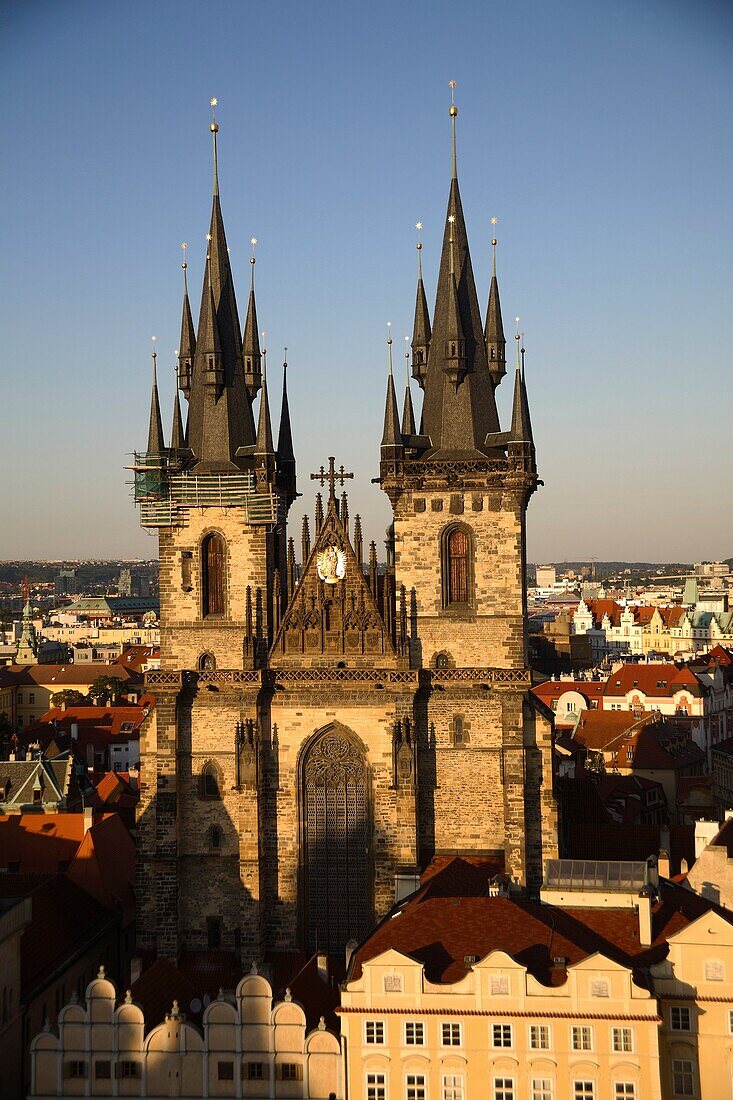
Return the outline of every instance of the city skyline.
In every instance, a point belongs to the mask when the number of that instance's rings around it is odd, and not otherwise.
[[[717,512],[701,456],[715,458],[732,392],[724,351],[731,344],[728,182],[733,150],[721,138],[721,103],[732,82],[722,59],[731,39],[729,14],[711,4],[692,12],[684,5],[568,5],[558,18],[529,3],[511,13],[468,3],[449,13],[377,7],[366,24],[353,13],[321,4],[311,25],[293,4],[275,13],[217,4],[210,40],[202,11],[190,4],[115,12],[80,3],[59,12],[47,4],[9,6],[4,14],[5,163],[1,174],[13,219],[6,223],[6,291],[0,309],[6,340],[7,431],[6,523],[0,558],[151,556],[154,545],[140,533],[122,467],[144,442],[149,403],[150,337],[156,335],[165,427],[169,430],[181,298],[180,241],[186,240],[193,305],[198,306],[211,186],[208,100],[217,95],[222,204],[241,309],[249,274],[249,239],[257,236],[258,313],[267,338],[273,394],[279,386],[283,345],[288,347],[290,402],[302,500],[292,508],[292,530],[314,503],[309,474],[332,453],[358,476],[350,487],[351,512],[361,511],[368,538],[377,538],[388,521],[388,503],[369,480],[377,474],[386,373],[386,321],[392,320],[399,365],[402,335],[411,333],[415,283],[415,220],[423,221],[423,260],[431,309],[449,178],[448,79],[457,79],[459,172],[482,307],[489,291],[491,216],[498,217],[498,269],[507,336],[518,312],[527,347],[527,381],[543,487],[529,511],[529,559],[695,560],[730,556],[733,519]],[[251,76],[232,69],[249,34]],[[502,425],[507,425],[511,386],[498,390]],[[454,34],[462,49],[444,48]]]

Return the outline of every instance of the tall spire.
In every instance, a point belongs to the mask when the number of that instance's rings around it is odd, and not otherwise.
[[[157,382],[157,354],[155,346],[156,337],[153,337],[152,362],[152,387],[150,413],[148,441],[147,449],[148,453],[162,455],[165,448]]]
[[[481,315],[472,269],[467,234],[456,172],[451,179],[427,369],[425,378],[421,433],[430,437],[432,447],[424,457],[468,458],[482,452],[487,434],[498,432],[499,425],[486,354]],[[455,130],[457,111],[451,87],[451,116],[452,136]]]
[[[263,371],[256,444],[254,453],[258,485],[271,482],[275,472],[276,459],[273,441],[267,389],[266,370],[266,349],[263,349],[263,358],[265,365]]]
[[[15,658],[17,664],[35,663],[38,655],[38,638],[33,620],[28,579],[26,574],[23,584],[23,606],[21,634]]]
[[[497,239],[494,235],[491,240],[492,250],[492,270],[484,336],[489,370],[494,388],[497,387],[506,373],[505,348],[506,344],[503,327],[496,269],[496,255]],[[495,216],[490,219],[492,227],[496,226],[498,220]]]
[[[517,318],[517,332],[515,336],[516,346],[516,365],[510,438],[511,442],[527,444],[531,449],[531,460],[534,465],[534,449],[532,429],[524,376],[524,358],[523,335],[519,330],[519,318]]]
[[[284,351],[282,397],[277,449],[278,484],[286,492],[289,504],[296,498],[296,467],[292,436],[287,389],[287,347]]]
[[[180,342],[178,352],[178,385],[187,400],[189,399],[196,344],[195,333],[189,299],[187,280],[187,261],[186,257],[187,243],[183,242],[181,246],[183,257],[182,263],[184,291]]]
[[[418,238],[416,246],[418,259],[418,277],[412,343],[412,375],[424,389],[424,380],[427,372],[428,358],[431,336],[431,324],[423,280],[421,255],[423,246],[419,235],[423,227],[422,222],[418,221],[416,227]]]
[[[215,472],[235,471],[246,465],[249,459],[238,455],[238,449],[250,447],[256,440],[251,406],[245,386],[241,363],[241,335],[228,250],[221,211],[219,193],[218,164],[215,156],[214,188],[210,229],[207,238],[207,268],[204,278],[189,402],[189,444],[199,469]],[[220,346],[219,363],[209,362],[214,353],[211,349],[214,332]],[[218,124],[214,119],[211,124],[215,155],[217,150]],[[214,400],[211,391],[212,382],[215,388]]]
[[[174,393],[174,399],[173,418],[170,449],[173,453],[185,449],[185,440],[178,389]]]
[[[252,250],[250,258],[250,266],[251,272],[249,298],[242,343],[242,356],[244,368],[245,383],[250,401],[253,401],[261,385],[261,357],[255,296],[255,248],[258,242],[256,237],[252,237],[250,242]]]
[[[406,347],[405,355],[406,365],[406,384],[401,432],[403,436],[414,436],[417,434],[413,407],[410,388],[410,364],[409,337],[405,337]]]
[[[390,323],[388,321],[388,328],[389,334],[387,339],[388,353],[388,378],[383,435],[381,444],[382,450],[386,449],[402,448],[402,441],[399,420],[399,415],[394,384],[392,357],[392,340]]]

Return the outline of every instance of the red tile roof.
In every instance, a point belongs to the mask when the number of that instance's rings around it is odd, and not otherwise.
[[[79,813],[60,813],[48,814],[25,813],[0,816],[0,870],[17,863],[19,872],[26,873],[53,873],[58,871],[60,863],[71,862],[84,836],[84,816]]]
[[[471,966],[464,959],[476,955],[480,960],[494,950],[504,950],[545,985],[562,984],[566,975],[553,967],[553,959],[563,955],[572,965],[597,951],[637,971],[663,959],[668,951],[667,938],[713,907],[732,924],[733,915],[683,888],[663,881],[660,900],[653,906],[651,948],[639,943],[638,916],[633,908],[616,909],[559,907],[510,897],[466,896],[456,887],[451,896],[428,896],[424,890],[391,911],[356,951],[348,979],[358,978],[364,962],[392,948],[424,964],[428,980],[449,983],[462,979]],[[454,881],[461,867],[453,869]]]
[[[135,918],[135,844],[129,832],[118,814],[112,813],[106,815],[85,834],[68,871],[69,877],[100,903],[121,913],[123,927],[127,927]]]
[[[649,697],[671,697],[681,689],[685,689],[695,696],[702,694],[702,686],[696,675],[685,665],[680,667],[671,662],[642,664],[641,663],[625,664],[609,676],[604,693],[606,697],[625,696],[636,689]]]

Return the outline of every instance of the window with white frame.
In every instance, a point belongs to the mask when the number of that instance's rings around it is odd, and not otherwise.
[[[368,1020],[365,1023],[365,1043],[371,1045],[382,1045],[385,1041],[385,1026],[384,1021]]]
[[[426,1100],[427,1095],[426,1076],[423,1074],[408,1074],[406,1076],[406,1100]]]
[[[441,1044],[444,1046],[461,1046],[461,1027],[460,1023],[444,1022],[441,1025]]]
[[[688,1032],[691,1030],[691,1012],[690,1007],[674,1005],[670,1007],[670,1030]]]
[[[612,1048],[614,1053],[628,1053],[633,1052],[633,1033],[631,1028],[625,1027],[612,1027]]]
[[[573,1051],[592,1051],[592,1028],[589,1026],[573,1026],[571,1030],[571,1043]]]
[[[515,1083],[513,1078],[503,1077],[494,1077],[494,1100],[515,1100]]]
[[[552,1081],[550,1078],[532,1078],[531,1083],[531,1100],[553,1100]]]
[[[729,1010],[728,1016],[729,1028],[729,1032],[733,1035],[733,1010]]]
[[[550,1030],[548,1025],[530,1025],[530,1048],[533,1050],[549,1050],[550,1046]]]
[[[595,1089],[594,1082],[590,1080],[573,1080],[573,1090],[572,1094],[573,1100],[594,1100],[595,1094]]]
[[[422,1046],[425,1042],[425,1024],[421,1021],[405,1021],[405,1045],[416,1046]]]
[[[386,1100],[387,1096],[386,1077],[385,1073],[374,1072],[366,1074],[366,1100]]]
[[[495,1048],[510,1048],[513,1046],[512,1035],[512,1025],[508,1024],[496,1023],[492,1025],[492,1046]]]
[[[684,1059],[674,1059],[672,1062],[672,1075],[673,1095],[676,1097],[688,1097],[694,1095],[694,1086],[693,1065],[692,1060]]]
[[[632,1082],[615,1082],[614,1087],[614,1100],[635,1100],[636,1094],[635,1084]]]
[[[464,1077],[460,1074],[445,1074],[442,1079],[442,1100],[464,1100],[465,1093],[464,1086]]]

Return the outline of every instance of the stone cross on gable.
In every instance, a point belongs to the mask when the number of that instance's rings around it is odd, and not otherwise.
[[[343,488],[345,480],[354,478],[354,473],[346,472],[342,464],[339,470],[335,470],[335,458],[330,456],[328,460],[329,466],[327,472],[322,464],[319,472],[310,474],[311,480],[318,480],[322,487],[327,481],[329,485],[329,501],[335,501],[335,484],[337,480]]]

